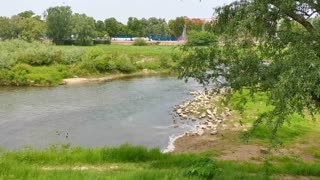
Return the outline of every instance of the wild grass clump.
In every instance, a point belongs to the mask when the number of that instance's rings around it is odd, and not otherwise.
[[[148,45],[146,41],[147,40],[145,40],[142,38],[136,38],[133,43],[134,46],[147,46]]]
[[[160,159],[160,158],[165,156],[165,155],[161,153],[159,149],[154,149],[148,150],[146,147],[140,146],[135,147],[130,145],[125,144],[119,147],[111,148],[104,148],[101,150],[101,154],[103,161],[108,162],[141,162],[152,161]]]

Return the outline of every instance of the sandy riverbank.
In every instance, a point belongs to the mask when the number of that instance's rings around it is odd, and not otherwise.
[[[95,83],[111,81],[113,80],[125,78],[134,77],[148,76],[164,74],[163,72],[158,72],[150,70],[145,69],[140,72],[131,74],[113,74],[105,77],[91,78],[72,78],[64,79],[62,85],[73,85],[91,83]]]

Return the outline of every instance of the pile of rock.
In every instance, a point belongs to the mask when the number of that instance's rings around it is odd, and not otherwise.
[[[223,99],[225,95],[230,89],[211,89],[209,90],[202,90],[204,91],[199,90],[190,93],[194,96],[194,100],[188,101],[181,105],[175,106],[175,112],[181,120],[187,120],[189,119],[193,121],[202,120],[200,124],[196,126],[196,132],[188,132],[185,134],[189,136],[202,135],[205,133],[205,130],[211,130],[210,135],[214,135],[218,134],[218,129],[223,129],[227,126],[224,122],[228,119],[226,118],[231,115],[231,110],[223,105],[222,104]]]

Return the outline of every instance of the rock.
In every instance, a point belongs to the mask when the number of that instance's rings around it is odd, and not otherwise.
[[[211,135],[215,135],[219,133],[218,132],[217,130],[214,130],[210,132]]]
[[[182,109],[177,109],[177,114],[181,114],[182,113]]]
[[[194,136],[196,135],[192,132],[186,132],[185,135],[188,136]]]
[[[237,128],[241,127],[241,124],[239,123],[235,123],[234,122],[233,127]]]
[[[202,136],[204,134],[204,130],[203,129],[199,129],[197,133],[197,135]]]
[[[207,112],[207,114],[212,115],[212,111],[208,109]]]
[[[202,126],[201,124],[200,129],[207,129],[207,127],[203,125]]]
[[[260,151],[261,154],[269,154],[270,153],[268,149],[266,148],[261,148]]]
[[[180,126],[176,124],[175,126],[174,124],[174,128],[178,128]]]

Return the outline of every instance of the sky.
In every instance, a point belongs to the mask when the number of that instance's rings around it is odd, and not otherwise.
[[[234,0],[200,0],[177,0],[0,0],[0,16],[11,16],[30,9],[38,15],[43,15],[44,11],[49,7],[67,5],[72,7],[73,12],[78,13],[84,13],[98,20],[103,20],[107,18],[114,17],[119,21],[126,23],[128,18],[128,17],[147,18],[151,17],[164,18],[167,20],[174,19],[181,16],[186,16],[192,18],[211,18],[213,13],[213,8],[232,2]]]

